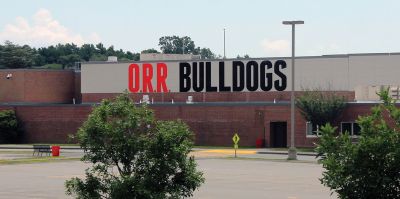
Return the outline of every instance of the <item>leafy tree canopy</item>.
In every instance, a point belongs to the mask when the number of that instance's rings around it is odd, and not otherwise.
[[[312,124],[321,126],[327,124],[325,123],[330,123],[334,122],[337,117],[340,116],[345,107],[345,101],[344,97],[337,96],[335,93],[326,93],[318,91],[305,91],[304,94],[296,98],[296,105],[301,111],[301,113],[306,120],[311,122]]]
[[[105,100],[93,110],[88,119],[79,130],[77,137],[85,153],[83,160],[93,163],[92,168],[86,170],[86,179],[74,178],[66,182],[67,194],[80,198],[154,198],[158,199],[167,198],[181,198],[191,196],[194,190],[199,187],[204,180],[201,172],[197,171],[194,159],[188,155],[193,145],[192,139],[193,135],[189,130],[187,125],[179,121],[158,121],[154,119],[153,112],[145,106],[136,107],[126,92],[112,101]]]
[[[357,122],[361,128],[360,135],[356,142],[347,132],[343,132],[337,136],[333,127],[328,124],[322,128],[322,136],[319,144],[316,150],[322,158],[320,161],[325,169],[321,182],[332,190],[338,193],[339,198],[345,199],[366,198],[400,198],[400,130],[400,109],[395,106],[395,101],[390,98],[387,91],[379,93],[384,102],[373,108],[370,115],[359,117]]]
[[[171,54],[188,54],[201,55],[202,60],[203,59],[211,59],[215,58],[215,54],[208,48],[203,48],[197,47],[190,37],[186,36],[181,37],[177,36],[173,35],[175,36],[164,36],[159,39],[159,45],[162,52],[162,53]]]
[[[151,48],[151,49],[142,50],[141,53],[161,53],[155,49]]]
[[[4,45],[0,45],[0,65],[1,67],[10,68],[24,68],[32,66],[35,56],[35,50],[31,48],[27,45],[21,46],[14,44],[10,41],[6,41]]]

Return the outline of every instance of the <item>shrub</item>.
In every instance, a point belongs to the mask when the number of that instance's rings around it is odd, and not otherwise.
[[[388,96],[388,91],[380,93],[384,103],[372,108],[372,113],[368,116],[360,117],[357,121],[361,128],[361,134],[358,139],[358,142],[354,142],[350,135],[346,132],[337,136],[335,132],[335,128],[328,124],[321,129],[322,135],[319,146],[316,149],[319,154],[322,158],[320,161],[325,169],[321,182],[337,193],[339,197],[343,199],[368,198],[400,198],[400,134],[399,130],[400,126],[400,110],[394,105],[394,101]],[[394,125],[389,125],[385,119],[384,115],[389,115],[389,119],[393,120]]]
[[[14,111],[12,110],[2,110],[4,111],[0,111],[0,143],[13,143],[17,141],[18,137],[18,122]]]
[[[317,91],[305,91],[304,94],[296,99],[296,106],[300,109],[301,113],[305,119],[305,120],[310,122],[314,125],[322,126],[328,123],[333,123],[338,116],[340,116],[346,105],[344,97],[337,96],[333,93],[324,93]]]
[[[194,190],[199,187],[204,180],[201,172],[197,171],[194,159],[188,155],[193,145],[192,139],[193,135],[189,130],[187,125],[179,121],[156,121],[152,111],[145,106],[136,107],[126,93],[121,95],[114,101],[104,100],[100,106],[94,108],[88,119],[78,131],[77,137],[85,153],[83,160],[93,163],[92,167],[86,170],[86,179],[74,178],[66,182],[66,193],[77,198],[178,198],[191,196]]]

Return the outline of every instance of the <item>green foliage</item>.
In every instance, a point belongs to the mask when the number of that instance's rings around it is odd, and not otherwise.
[[[296,105],[301,111],[301,113],[306,120],[311,122],[313,125],[317,125],[321,126],[327,124],[325,123],[330,123],[334,122],[337,117],[341,114],[345,107],[345,98],[336,96],[334,93],[324,93],[316,91],[305,91],[302,96],[297,97],[296,101]]]
[[[34,65],[38,66],[42,66],[48,64],[61,64],[63,68],[66,68],[74,66],[75,62],[86,61],[106,61],[108,56],[117,56],[119,60],[139,60],[139,54],[128,51],[119,50],[115,50],[113,46],[107,48],[101,43],[95,45],[91,44],[84,44],[80,47],[72,43],[72,44],[66,43],[68,44],[58,44],[54,46],[45,47],[37,49],[38,50],[33,49],[36,54],[34,61]]]
[[[4,111],[0,111],[0,143],[14,143],[17,141],[18,137],[18,122],[14,111],[12,110],[2,110]]]
[[[194,42],[190,37],[186,36],[181,37],[177,36],[173,35],[175,36],[165,36],[160,38],[159,41],[159,45],[162,52],[162,53],[171,54],[188,54],[201,55],[202,60],[203,59],[213,59],[216,57],[214,53],[208,48],[204,48],[196,47]]]
[[[84,44],[80,47],[72,43],[53,45],[36,49],[27,45],[21,46],[14,44],[7,40],[4,45],[0,45],[0,68],[26,68],[30,67],[41,68],[47,68],[42,66],[52,64],[60,64],[63,69],[66,68],[73,67],[76,62],[85,61],[106,61],[108,56],[117,56],[120,61],[139,61],[140,57],[140,53],[135,53],[128,51],[114,49],[114,46],[109,46],[108,48],[101,43],[95,45],[91,44]],[[214,53],[208,48],[204,48],[196,47],[190,37],[166,36],[167,37],[160,37],[159,44],[163,53],[182,54],[184,47],[184,52],[187,54],[201,55],[201,59],[212,59],[216,57]],[[153,49],[142,50],[142,53],[159,53],[157,50]]]
[[[202,59],[215,59],[216,56],[215,55],[209,48],[201,48],[200,50],[200,54]]]
[[[27,45],[21,46],[14,44],[10,41],[6,41],[4,45],[5,46],[0,45],[0,66],[2,66],[6,68],[24,68],[32,66],[33,63],[36,55],[35,56],[35,51]]]
[[[88,119],[79,130],[77,136],[81,146],[86,151],[83,160],[93,163],[93,167],[86,170],[86,179],[74,178],[66,182],[66,193],[77,198],[157,198],[181,198],[191,196],[194,190],[199,187],[204,180],[201,172],[196,171],[196,164],[193,157],[187,158],[193,145],[192,141],[193,135],[185,124],[179,121],[156,121],[152,111],[145,106],[136,107],[126,92],[113,101],[105,100],[93,110]]]
[[[80,60],[80,59],[79,55],[75,54],[70,54],[68,55],[60,56],[59,58],[59,62],[62,66],[63,70],[64,68],[73,67],[75,62],[79,62]]]
[[[195,46],[194,41],[192,41],[190,37],[186,36],[182,37],[180,37],[173,35],[175,36],[164,36],[159,39],[159,45],[162,52],[168,54],[184,54],[182,53],[189,54],[194,54],[195,50]]]
[[[37,67],[33,67],[33,68],[38,69],[62,69],[62,65],[60,64],[48,64],[41,66]]]
[[[142,50],[141,53],[161,53],[159,52],[155,49],[151,48],[151,49]]]
[[[107,56],[102,54],[95,54],[91,56],[89,60],[90,61],[107,61]]]
[[[400,198],[400,133],[398,129],[400,128],[400,110],[395,106],[394,101],[388,96],[388,91],[383,91],[380,95],[384,103],[372,108],[371,115],[360,117],[357,121],[361,128],[361,132],[357,142],[354,143],[351,137],[348,133],[343,133],[338,136],[335,133],[335,129],[329,124],[322,128],[322,135],[320,143],[316,149],[320,156],[322,156],[321,162],[326,171],[324,171],[321,181],[324,185],[329,187],[338,194],[341,199],[366,198]],[[385,115],[390,115],[388,119],[393,120],[394,125],[390,126],[385,119]]]

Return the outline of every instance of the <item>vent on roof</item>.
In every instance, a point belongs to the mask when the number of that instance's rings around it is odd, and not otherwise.
[[[118,62],[118,60],[117,56],[108,56],[108,58],[107,62]]]

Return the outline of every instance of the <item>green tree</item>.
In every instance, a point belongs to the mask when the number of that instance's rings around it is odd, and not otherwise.
[[[80,58],[86,61],[89,61],[92,56],[96,53],[96,49],[93,44],[83,44],[80,49]]]
[[[339,198],[346,199],[371,198],[400,198],[400,130],[400,109],[395,106],[395,101],[390,98],[387,91],[379,93],[384,102],[374,107],[370,115],[360,117],[357,121],[361,128],[360,135],[356,143],[346,131],[338,135],[335,132],[335,128],[329,125],[322,128],[322,135],[320,143],[316,149],[319,154],[322,158],[320,161],[325,169],[321,182],[332,190],[338,193]]]
[[[129,56],[133,57],[129,59],[131,60],[138,61],[140,60],[140,53],[132,53],[128,51],[131,55],[128,54],[128,56]]]
[[[102,54],[97,54],[97,53],[93,55],[92,55],[90,59],[88,60],[91,61],[107,61],[107,56],[106,56]]]
[[[107,50],[102,43],[98,43],[97,45],[96,43],[97,54],[105,55],[107,51]]]
[[[116,54],[115,49],[114,51],[114,47],[112,44],[108,49],[107,47],[106,54],[108,56],[115,56]]]
[[[133,53],[129,51],[127,51],[126,54],[126,58],[130,59],[128,60],[139,61],[140,57],[140,54],[138,53]]]
[[[202,59],[214,59],[216,57],[214,53],[208,48],[201,48],[200,52],[201,58]]]
[[[18,139],[19,134],[18,123],[15,113],[13,110],[2,110],[4,111],[0,111],[0,143],[15,143]]]
[[[182,53],[189,54],[197,54],[199,53],[195,53],[195,46],[194,41],[192,41],[190,37],[186,36],[181,37],[177,36],[173,35],[175,36],[164,36],[159,39],[159,45],[162,52],[168,54],[184,54]]]
[[[196,171],[196,164],[193,157],[187,157],[193,145],[192,139],[193,135],[185,124],[179,121],[156,121],[152,111],[145,106],[136,107],[126,92],[117,97],[115,101],[104,100],[99,106],[95,107],[88,119],[79,130],[77,136],[80,143],[85,152],[83,160],[93,163],[92,168],[86,170],[86,179],[74,178],[66,182],[66,193],[77,198],[136,198],[140,199],[153,198],[159,199],[164,198],[181,198],[191,196],[194,190],[199,187],[204,180],[201,172]],[[113,167],[118,172],[112,172]]]
[[[340,97],[332,93],[326,93],[318,91],[305,91],[303,95],[297,97],[296,102],[296,106],[300,109],[301,113],[305,119],[305,120],[310,122],[314,125],[321,126],[325,125],[327,123],[333,123],[339,115],[340,116],[346,106],[344,97]]]
[[[80,60],[80,56],[76,54],[67,54],[69,55],[64,55],[59,57],[59,63],[62,64],[62,69],[66,68],[67,67],[73,67],[75,63],[75,62],[79,62]]]
[[[34,62],[35,56],[36,56],[33,49],[27,45],[21,46],[14,44],[13,43],[9,41],[5,41],[5,45],[0,47],[0,66],[2,66],[8,68],[24,68],[32,66]]]
[[[141,53],[161,53],[155,49],[151,48],[151,49],[142,50]]]

